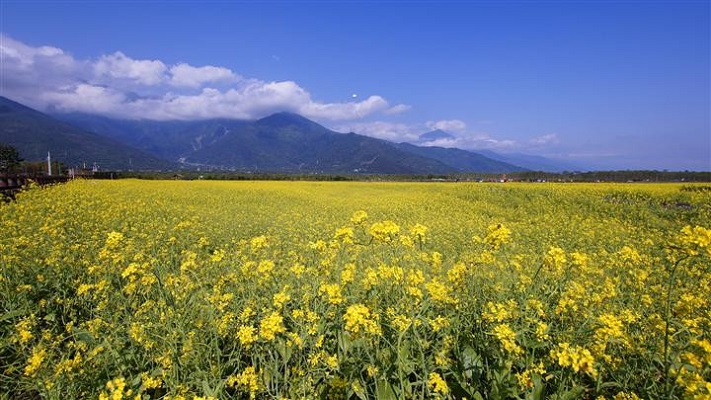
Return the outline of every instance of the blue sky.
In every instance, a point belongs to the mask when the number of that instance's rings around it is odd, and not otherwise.
[[[708,1],[524,1],[256,2],[13,1],[0,2],[1,94],[42,110],[95,112],[123,118],[188,119],[217,117],[256,118],[281,110],[297,112],[340,132],[352,131],[395,141],[416,141],[419,134],[440,127],[455,137],[430,144],[533,154],[563,159],[594,168],[629,169],[711,170],[710,63],[710,7]]]

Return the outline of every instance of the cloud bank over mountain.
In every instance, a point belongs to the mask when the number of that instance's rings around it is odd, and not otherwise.
[[[33,47],[0,33],[0,54],[3,66],[1,85],[2,94],[44,111],[96,113],[126,119],[183,120],[217,118],[256,119],[279,111],[295,112],[310,118],[329,121],[356,120],[375,115],[390,115],[408,111],[410,106],[403,104],[391,105],[383,96],[373,95],[359,101],[330,103],[318,101],[304,88],[294,81],[268,81],[244,77],[228,68],[213,65],[195,66],[184,63],[169,65],[160,60],[135,59],[119,51],[102,55],[95,59],[78,59],[62,49],[49,46]]]
[[[60,48],[49,46],[34,47],[0,33],[0,51],[3,72],[0,84],[2,94],[40,110],[53,113],[88,113],[123,119],[172,120],[193,120],[221,118],[254,120],[280,111],[293,112],[321,122],[340,132],[352,132],[396,142],[422,143],[418,136],[427,131],[439,129],[452,133],[454,137],[423,143],[430,146],[508,150],[520,147],[514,140],[496,139],[487,133],[469,131],[465,122],[457,119],[427,121],[423,123],[407,123],[392,121],[393,116],[409,112],[412,106],[405,104],[390,104],[383,96],[373,95],[362,99],[354,94],[349,101],[329,103],[315,100],[307,90],[294,81],[267,81],[243,76],[228,68],[211,65],[195,66],[183,62],[169,65],[158,59],[135,59],[119,51],[89,59],[80,59]]]
[[[555,134],[544,135],[531,139],[527,142],[523,142],[511,139],[496,138],[489,133],[471,129],[461,120],[441,120],[410,124],[384,121],[364,121],[346,122],[335,125],[334,129],[341,132],[353,132],[390,141],[416,143],[421,146],[468,149],[469,150],[488,149],[500,151],[516,151],[526,148],[544,148],[548,144],[554,144]],[[446,137],[428,138],[423,136],[427,131],[441,130],[451,134]]]

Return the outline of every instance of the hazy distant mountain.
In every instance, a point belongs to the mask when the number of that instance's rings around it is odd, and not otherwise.
[[[533,171],[555,172],[574,171],[582,171],[589,170],[589,168],[562,160],[556,160],[540,156],[531,155],[516,153],[505,153],[507,154],[498,153],[488,150],[477,150],[477,152],[491,159],[514,164]]]
[[[299,115],[290,113],[278,113],[255,121],[248,121],[219,119],[200,121],[124,121],[90,115],[74,114],[57,116],[93,132],[116,139],[161,157],[180,162],[188,166],[270,172],[369,173],[408,174],[444,174],[460,172],[506,172],[522,169],[462,150],[407,146],[352,133],[347,134],[337,133]]]
[[[192,121],[119,120],[97,115],[73,113],[75,114],[57,114],[55,117],[94,133],[111,138],[164,159],[175,161],[188,156],[204,147],[216,142],[223,136],[235,130],[250,124],[250,121],[220,119]]]
[[[567,162],[544,157],[517,153],[500,153],[489,150],[478,150],[466,150],[472,154],[475,154],[491,162],[493,160],[514,166],[519,169],[512,169],[506,172],[511,172],[519,170],[526,170],[552,172],[575,171],[580,171],[586,168]],[[422,146],[426,146],[430,143],[439,141],[456,140],[455,136],[443,130],[438,129],[420,135],[414,144]],[[467,168],[467,163],[460,163],[464,160],[460,157],[456,157],[455,160],[461,168]],[[449,159],[453,154],[439,151],[439,155]],[[491,164],[493,168],[497,172],[505,172],[499,171],[495,164]],[[473,160],[475,164],[479,161]]]
[[[125,121],[82,114],[65,115],[60,117],[93,132],[127,143],[158,156],[181,163],[185,166],[258,172],[343,173],[442,174],[456,172],[453,168],[437,161],[398,150],[393,143],[359,135],[346,135],[334,132],[297,114],[278,113],[256,121],[218,119],[199,121]]]
[[[6,98],[0,96],[0,143],[9,144],[18,150],[22,158],[28,161],[39,161],[46,160],[49,151],[53,160],[62,162],[68,167],[82,165],[92,166],[96,163],[102,169],[116,169],[154,170],[175,168],[176,165],[107,137],[91,133],[58,120]]]
[[[402,143],[398,146],[403,150],[437,160],[457,169],[460,172],[497,173],[505,173],[526,171],[527,169],[506,162],[495,160],[486,156],[469,151],[453,148],[447,148],[431,146],[425,147],[421,147],[406,143]]]
[[[58,160],[69,166],[96,163],[103,169],[128,170],[192,168],[196,167],[261,172],[415,174],[448,174],[462,172],[500,173],[524,170],[519,167],[464,150],[399,144],[353,133],[337,133],[299,115],[290,113],[279,113],[254,121],[216,119],[200,121],[169,121],[117,120],[100,116],[81,114],[65,114],[51,117],[5,98],[0,98],[0,142],[15,146],[26,160],[44,160],[48,151]],[[445,138],[446,132],[435,133],[424,137]]]
[[[421,134],[418,138],[418,143],[423,143],[436,141],[438,140],[455,139],[455,136],[447,132],[440,129],[437,129],[432,131]]]

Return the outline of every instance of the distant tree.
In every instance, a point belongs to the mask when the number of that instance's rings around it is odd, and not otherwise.
[[[12,172],[19,167],[20,163],[23,161],[20,157],[19,152],[13,147],[9,145],[0,144],[0,173],[5,173]]]
[[[47,172],[47,165],[46,161],[42,161],[32,162],[24,161],[21,165],[21,170],[31,176],[42,175]]]

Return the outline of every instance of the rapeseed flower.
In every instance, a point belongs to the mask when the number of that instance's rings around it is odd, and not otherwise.
[[[269,242],[266,236],[263,235],[252,238],[250,241],[251,250],[256,252],[256,251],[267,248],[269,246]]]
[[[283,318],[278,312],[274,311],[266,317],[260,321],[259,331],[259,335],[263,340],[269,341],[274,340],[277,334],[287,331],[283,324]]]
[[[211,255],[210,257],[210,261],[216,263],[222,261],[225,257],[227,252],[223,249],[215,249]]]
[[[355,225],[359,225],[365,222],[368,218],[368,214],[364,211],[363,210],[359,210],[354,213],[351,218],[351,222]]]
[[[463,284],[465,279],[468,272],[467,265],[461,262],[457,262],[447,273],[447,277],[449,282],[454,285],[458,286]]]
[[[530,366],[523,371],[515,374],[519,387],[523,390],[527,390],[533,388],[534,382],[532,376],[536,375],[540,377],[546,373],[545,365],[540,361],[538,365]]]
[[[231,376],[226,379],[226,385],[229,387],[237,387],[249,393],[250,399],[254,399],[260,387],[258,374],[256,368],[253,366],[249,366],[243,370],[240,374]]]
[[[84,181],[23,192],[0,213],[0,302],[4,307],[6,359],[0,393],[25,393],[28,387],[45,397],[130,398],[155,396],[173,399],[240,397],[310,398],[324,393],[334,397],[376,395],[376,390],[406,390],[439,398],[455,396],[454,388],[443,389],[451,369],[465,368],[456,380],[464,387],[490,394],[495,388],[509,397],[530,397],[535,383],[545,380],[546,394],[562,393],[576,386],[591,395],[632,399],[638,387],[648,398],[709,398],[708,370],[711,360],[709,299],[704,290],[710,284],[708,215],[709,192],[682,192],[679,185],[493,185],[347,184],[338,187],[308,182],[200,182],[199,188],[190,182]],[[514,221],[521,235],[512,234],[490,220]],[[369,221],[366,211],[351,214],[355,206],[366,207],[385,221]],[[229,386],[215,382],[226,368],[233,368]],[[692,207],[683,210],[662,206],[670,201],[687,201]],[[106,371],[123,371],[125,379],[114,375],[106,387]],[[472,247],[471,232],[485,232]],[[669,333],[668,354],[660,341]],[[507,372],[504,381],[492,378],[499,371]],[[477,374],[467,374],[468,366],[476,365]],[[220,364],[210,358],[220,353]],[[547,374],[543,362],[553,365]]]
[[[256,329],[251,326],[246,326],[244,325],[239,327],[237,333],[237,337],[241,345],[247,348],[249,348],[252,344],[256,342],[258,338]]]
[[[353,304],[348,307],[343,317],[346,331],[347,331],[355,336],[359,336],[365,334],[377,335],[381,334],[381,329],[378,323],[378,316],[370,311],[364,304]]]
[[[124,235],[120,232],[113,231],[108,233],[105,243],[106,248],[111,249],[115,249],[119,247],[124,240]]]
[[[603,345],[611,341],[619,342],[628,347],[631,345],[628,341],[624,329],[624,322],[614,314],[608,313],[601,315],[598,320],[600,327],[596,329],[594,335],[596,342],[597,342]]]
[[[24,375],[32,377],[37,373],[44,361],[46,357],[47,353],[46,348],[37,346],[32,349],[32,354],[28,360],[24,370]]]
[[[102,392],[99,397],[100,400],[117,400],[130,399],[133,393],[133,392],[129,387],[127,390],[125,379],[124,377],[118,377],[106,383],[106,388],[108,389],[108,393],[106,392]]]
[[[482,242],[486,244],[495,250],[499,250],[501,246],[509,241],[511,235],[511,231],[502,224],[497,224],[495,225],[490,225],[487,229],[487,233]]]
[[[145,372],[144,371],[141,375],[142,390],[149,390],[158,388],[162,386],[163,382],[162,378],[156,376],[152,376]]]
[[[17,323],[15,327],[16,333],[16,341],[23,345],[29,343],[34,337],[32,331],[36,325],[37,322],[33,314],[28,318],[26,318]]]
[[[691,227],[689,224],[682,229],[678,239],[680,243],[688,254],[693,255],[698,255],[702,249],[707,249],[707,253],[711,256],[711,230],[700,226]]]
[[[633,392],[629,392],[621,391],[623,392],[618,392],[613,398],[613,400],[640,400],[640,398]]]
[[[341,284],[344,285],[354,281],[356,274],[356,265],[353,263],[349,263],[347,264],[346,264],[341,272],[340,279],[341,277]]]
[[[425,284],[427,291],[432,300],[438,303],[445,304],[455,304],[459,301],[454,297],[452,297],[450,287],[439,281],[435,277],[431,281]]]
[[[386,243],[391,243],[396,238],[400,231],[400,227],[394,222],[389,220],[384,220],[386,221],[377,222],[371,225],[371,226],[368,230],[368,232],[375,240]]]
[[[265,279],[270,276],[275,267],[275,263],[271,260],[263,260],[261,261],[260,261],[257,267],[257,273],[260,277],[260,279]]]
[[[443,329],[449,327],[450,323],[449,319],[440,315],[439,315],[433,319],[428,320],[429,323],[431,327],[434,332],[438,332]]]
[[[551,351],[550,355],[561,367],[571,367],[576,372],[583,372],[593,377],[597,377],[597,371],[594,366],[595,360],[593,356],[589,350],[578,346],[572,346],[568,343],[559,343],[557,348]]]
[[[290,271],[299,279],[306,270],[306,267],[302,264],[297,262],[290,268]]]
[[[410,235],[414,237],[418,242],[423,243],[425,242],[426,234],[428,230],[428,228],[427,227],[423,225],[418,223],[410,228]]]
[[[482,314],[483,319],[488,322],[502,322],[514,318],[516,314],[516,310],[518,309],[518,305],[516,301],[512,299],[508,299],[505,303],[500,303],[488,302],[486,308]]]
[[[354,231],[352,227],[342,227],[337,229],[334,235],[334,239],[339,240],[343,243],[347,244],[351,244],[353,243],[354,235]]]
[[[286,303],[290,300],[291,300],[291,297],[288,292],[290,289],[289,285],[285,285],[283,289],[278,293],[276,293],[273,297],[273,305],[276,309],[280,309],[283,308]]]
[[[399,332],[403,332],[407,330],[411,326],[413,322],[412,318],[402,314],[396,314],[392,313],[395,314],[391,316],[391,323]]]
[[[494,336],[497,338],[507,353],[516,356],[523,354],[523,350],[516,342],[516,334],[511,327],[507,324],[501,324],[494,327],[492,331]]]
[[[551,247],[546,255],[544,259],[544,263],[556,274],[560,274],[567,263],[567,259],[566,254],[564,250],[558,247]]]
[[[437,394],[446,395],[449,393],[449,388],[445,380],[441,376],[441,375],[435,372],[429,373],[428,384],[431,390]]]
[[[319,292],[326,298],[327,302],[333,305],[338,305],[344,302],[344,298],[342,294],[340,285],[336,283],[330,284],[322,283],[319,288]]]

